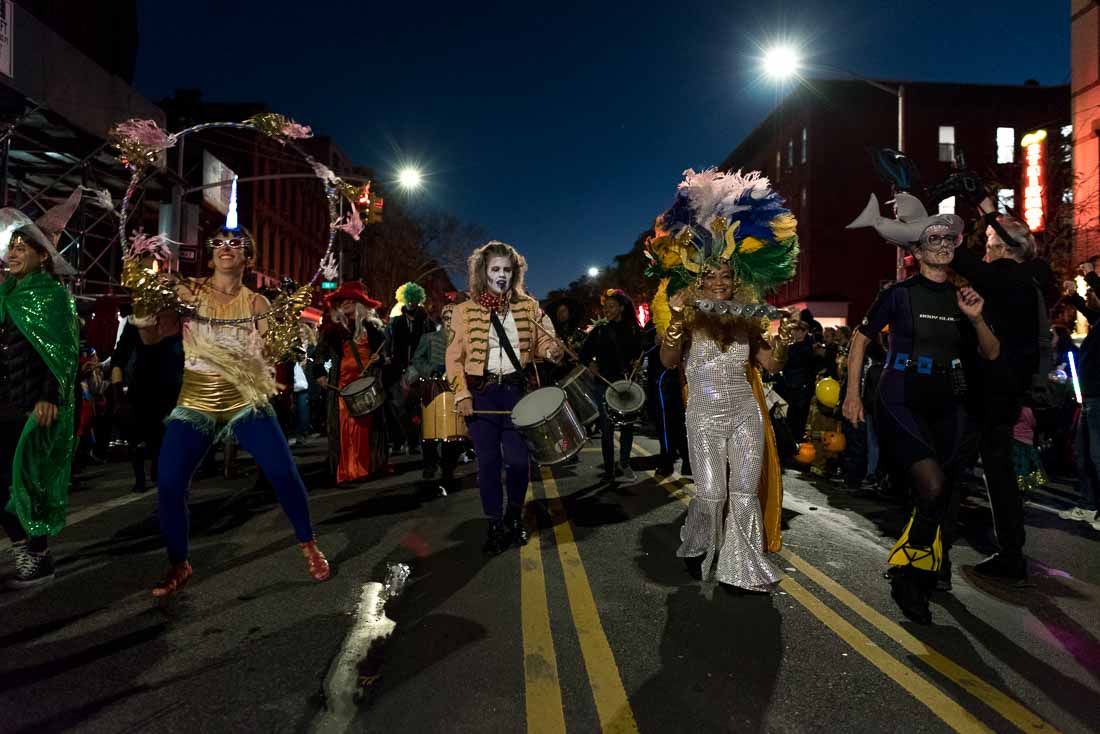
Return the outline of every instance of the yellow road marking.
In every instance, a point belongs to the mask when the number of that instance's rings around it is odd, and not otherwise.
[[[568,598],[602,732],[630,734],[638,730],[611,647],[605,635],[590,585],[572,533],[571,525],[565,515],[553,475],[549,467],[541,467],[541,475],[555,534],[555,538],[565,581]]]
[[[954,730],[958,732],[992,732],[958,703],[914,671],[898,661],[794,580],[788,576],[781,581],[781,586],[786,591],[858,653],[902,687]]]
[[[872,608],[842,586],[788,549],[784,549],[779,553],[808,578],[912,654],[996,711],[1012,724],[1023,731],[1058,732],[1054,727],[1014,700],[914,637],[900,626]],[[876,645],[873,658],[864,648],[875,644],[856,628],[839,616],[807,590],[788,576],[780,584],[815,616],[858,652],[932,710],[949,725],[959,731],[976,724],[983,732],[987,729],[951,699]],[[657,484],[686,505],[691,497],[683,490],[688,478],[678,478],[675,483],[662,481]],[[950,702],[957,711],[938,708],[945,705],[929,692],[931,691]],[[898,667],[907,673],[904,679],[895,674]],[[653,455],[645,449],[635,445],[640,454]],[[914,677],[923,684],[914,688],[912,681]],[[959,711],[966,715],[966,719],[956,718]],[[945,713],[955,717],[955,722],[946,718]]]
[[[541,535],[533,528],[531,541],[520,549],[521,589],[521,621],[523,636],[525,697],[527,731],[537,734],[562,734],[566,731],[555,652],[550,624],[544,572],[541,554]],[[527,495],[528,503],[533,498],[530,486]]]
[[[1010,697],[918,639],[898,624],[875,610],[831,578],[788,549],[783,549],[780,554],[809,579],[880,631],[892,639],[908,652],[990,707],[1021,731],[1032,732],[1058,732],[1056,728]]]

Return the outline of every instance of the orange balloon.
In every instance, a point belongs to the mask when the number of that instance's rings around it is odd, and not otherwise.
[[[797,463],[804,464],[810,464],[816,459],[816,450],[813,444],[808,442],[800,443],[798,452],[794,458]]]

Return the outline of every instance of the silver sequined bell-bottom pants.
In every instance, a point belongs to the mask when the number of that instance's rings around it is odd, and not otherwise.
[[[757,492],[764,452],[763,420],[754,399],[735,418],[732,431],[716,430],[700,416],[688,416],[689,452],[697,491],[689,506],[681,534],[682,543],[677,553],[680,557],[704,557],[702,571],[704,580],[710,578],[712,566],[714,578],[719,582],[747,589],[764,590],[779,580],[779,572],[766,557],[763,548],[762,512]]]

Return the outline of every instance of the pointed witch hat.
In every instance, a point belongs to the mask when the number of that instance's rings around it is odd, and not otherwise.
[[[61,233],[65,228],[79,204],[81,199],[81,190],[78,186],[66,200],[46,211],[37,221],[33,221],[21,211],[11,207],[0,209],[0,261],[6,261],[11,238],[17,231],[24,233],[47,252],[53,261],[55,275],[75,276],[78,272],[58,253],[57,246]]]

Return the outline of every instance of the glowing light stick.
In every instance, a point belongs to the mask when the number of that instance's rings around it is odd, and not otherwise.
[[[1068,356],[1074,390],[1076,401],[1080,404],[1083,402],[1073,353],[1069,351]]]

